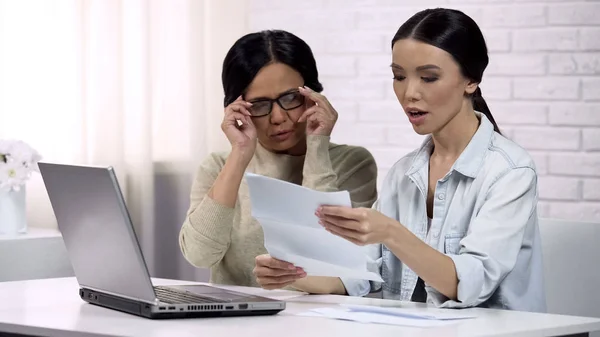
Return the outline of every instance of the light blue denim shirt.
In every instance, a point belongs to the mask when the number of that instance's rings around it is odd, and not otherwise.
[[[494,131],[491,123],[483,114],[477,113],[481,121],[478,130],[450,170],[436,185],[431,225],[428,236],[426,206],[429,160],[433,145],[430,135],[420,148],[399,160],[390,171],[383,183],[379,199],[373,207],[389,217],[397,220],[430,246],[450,257],[454,262],[458,278],[457,301],[448,299],[426,283],[427,303],[446,308],[481,307],[544,312],[546,307],[542,260],[537,211],[537,176],[533,160],[524,149]],[[385,283],[380,284],[367,281],[342,279],[348,294],[361,297],[372,291],[383,290],[383,298],[409,301],[414,291],[418,276],[383,245],[372,245],[365,247],[370,257],[369,268],[380,272]]]

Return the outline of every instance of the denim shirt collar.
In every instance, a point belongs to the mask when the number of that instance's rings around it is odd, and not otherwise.
[[[476,111],[476,115],[480,120],[480,124],[477,131],[452,167],[449,173],[455,171],[463,175],[471,178],[475,178],[483,164],[485,156],[490,145],[494,131],[494,127],[484,114]],[[406,172],[405,176],[411,176],[417,172],[419,172],[424,168],[423,166],[428,165],[431,152],[433,148],[433,141],[430,134],[424,141],[416,154],[410,167]],[[428,167],[424,167],[426,168],[428,172]]]

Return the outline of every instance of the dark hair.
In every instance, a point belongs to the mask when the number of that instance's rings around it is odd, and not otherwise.
[[[482,81],[483,73],[489,62],[486,44],[482,33],[475,21],[467,15],[460,11],[452,9],[437,8],[435,9],[427,9],[419,12],[407,20],[399,29],[392,40],[392,47],[400,39],[411,38],[432,45],[449,53],[458,63],[464,76],[478,83]],[[474,109],[484,114],[493,125],[496,132],[501,133],[484,99],[479,86],[471,97]]]
[[[247,88],[261,68],[272,63],[283,63],[298,71],[303,78],[306,86],[317,92],[321,92],[323,88],[318,79],[318,73],[315,60],[311,49],[303,40],[291,33],[280,30],[268,30],[245,35],[237,40],[228,52],[223,62],[222,79],[224,91],[224,106],[228,105],[237,99]]]

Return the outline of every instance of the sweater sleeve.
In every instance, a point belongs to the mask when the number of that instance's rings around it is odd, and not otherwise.
[[[197,267],[209,268],[220,262],[228,249],[235,213],[235,208],[231,208],[218,203],[207,195],[223,166],[225,161],[216,154],[211,154],[200,166],[197,172],[192,186],[190,198],[190,206],[179,235],[179,244],[184,257],[193,265]]]
[[[331,159],[330,148],[330,137],[310,135],[307,138],[307,151],[303,171],[303,186],[316,190],[329,192],[333,191],[348,190],[354,207],[371,207],[377,198],[377,166],[371,153],[363,147],[344,146],[344,150],[336,152],[336,157]],[[338,174],[335,169],[331,161],[335,161]]]

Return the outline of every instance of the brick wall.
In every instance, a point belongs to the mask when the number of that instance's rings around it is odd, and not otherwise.
[[[394,161],[421,144],[421,137],[414,133],[392,91],[390,41],[399,26],[416,11],[429,7],[449,7],[462,10],[473,18],[484,32],[490,53],[490,62],[481,85],[484,96],[504,133],[530,151],[536,162],[540,176],[540,214],[545,217],[600,221],[600,2],[567,0],[446,0],[250,0],[249,22],[251,31],[276,28],[290,31],[300,36],[313,48],[326,94],[341,115],[332,138],[337,142],[361,145],[373,152],[380,169],[380,182]]]

